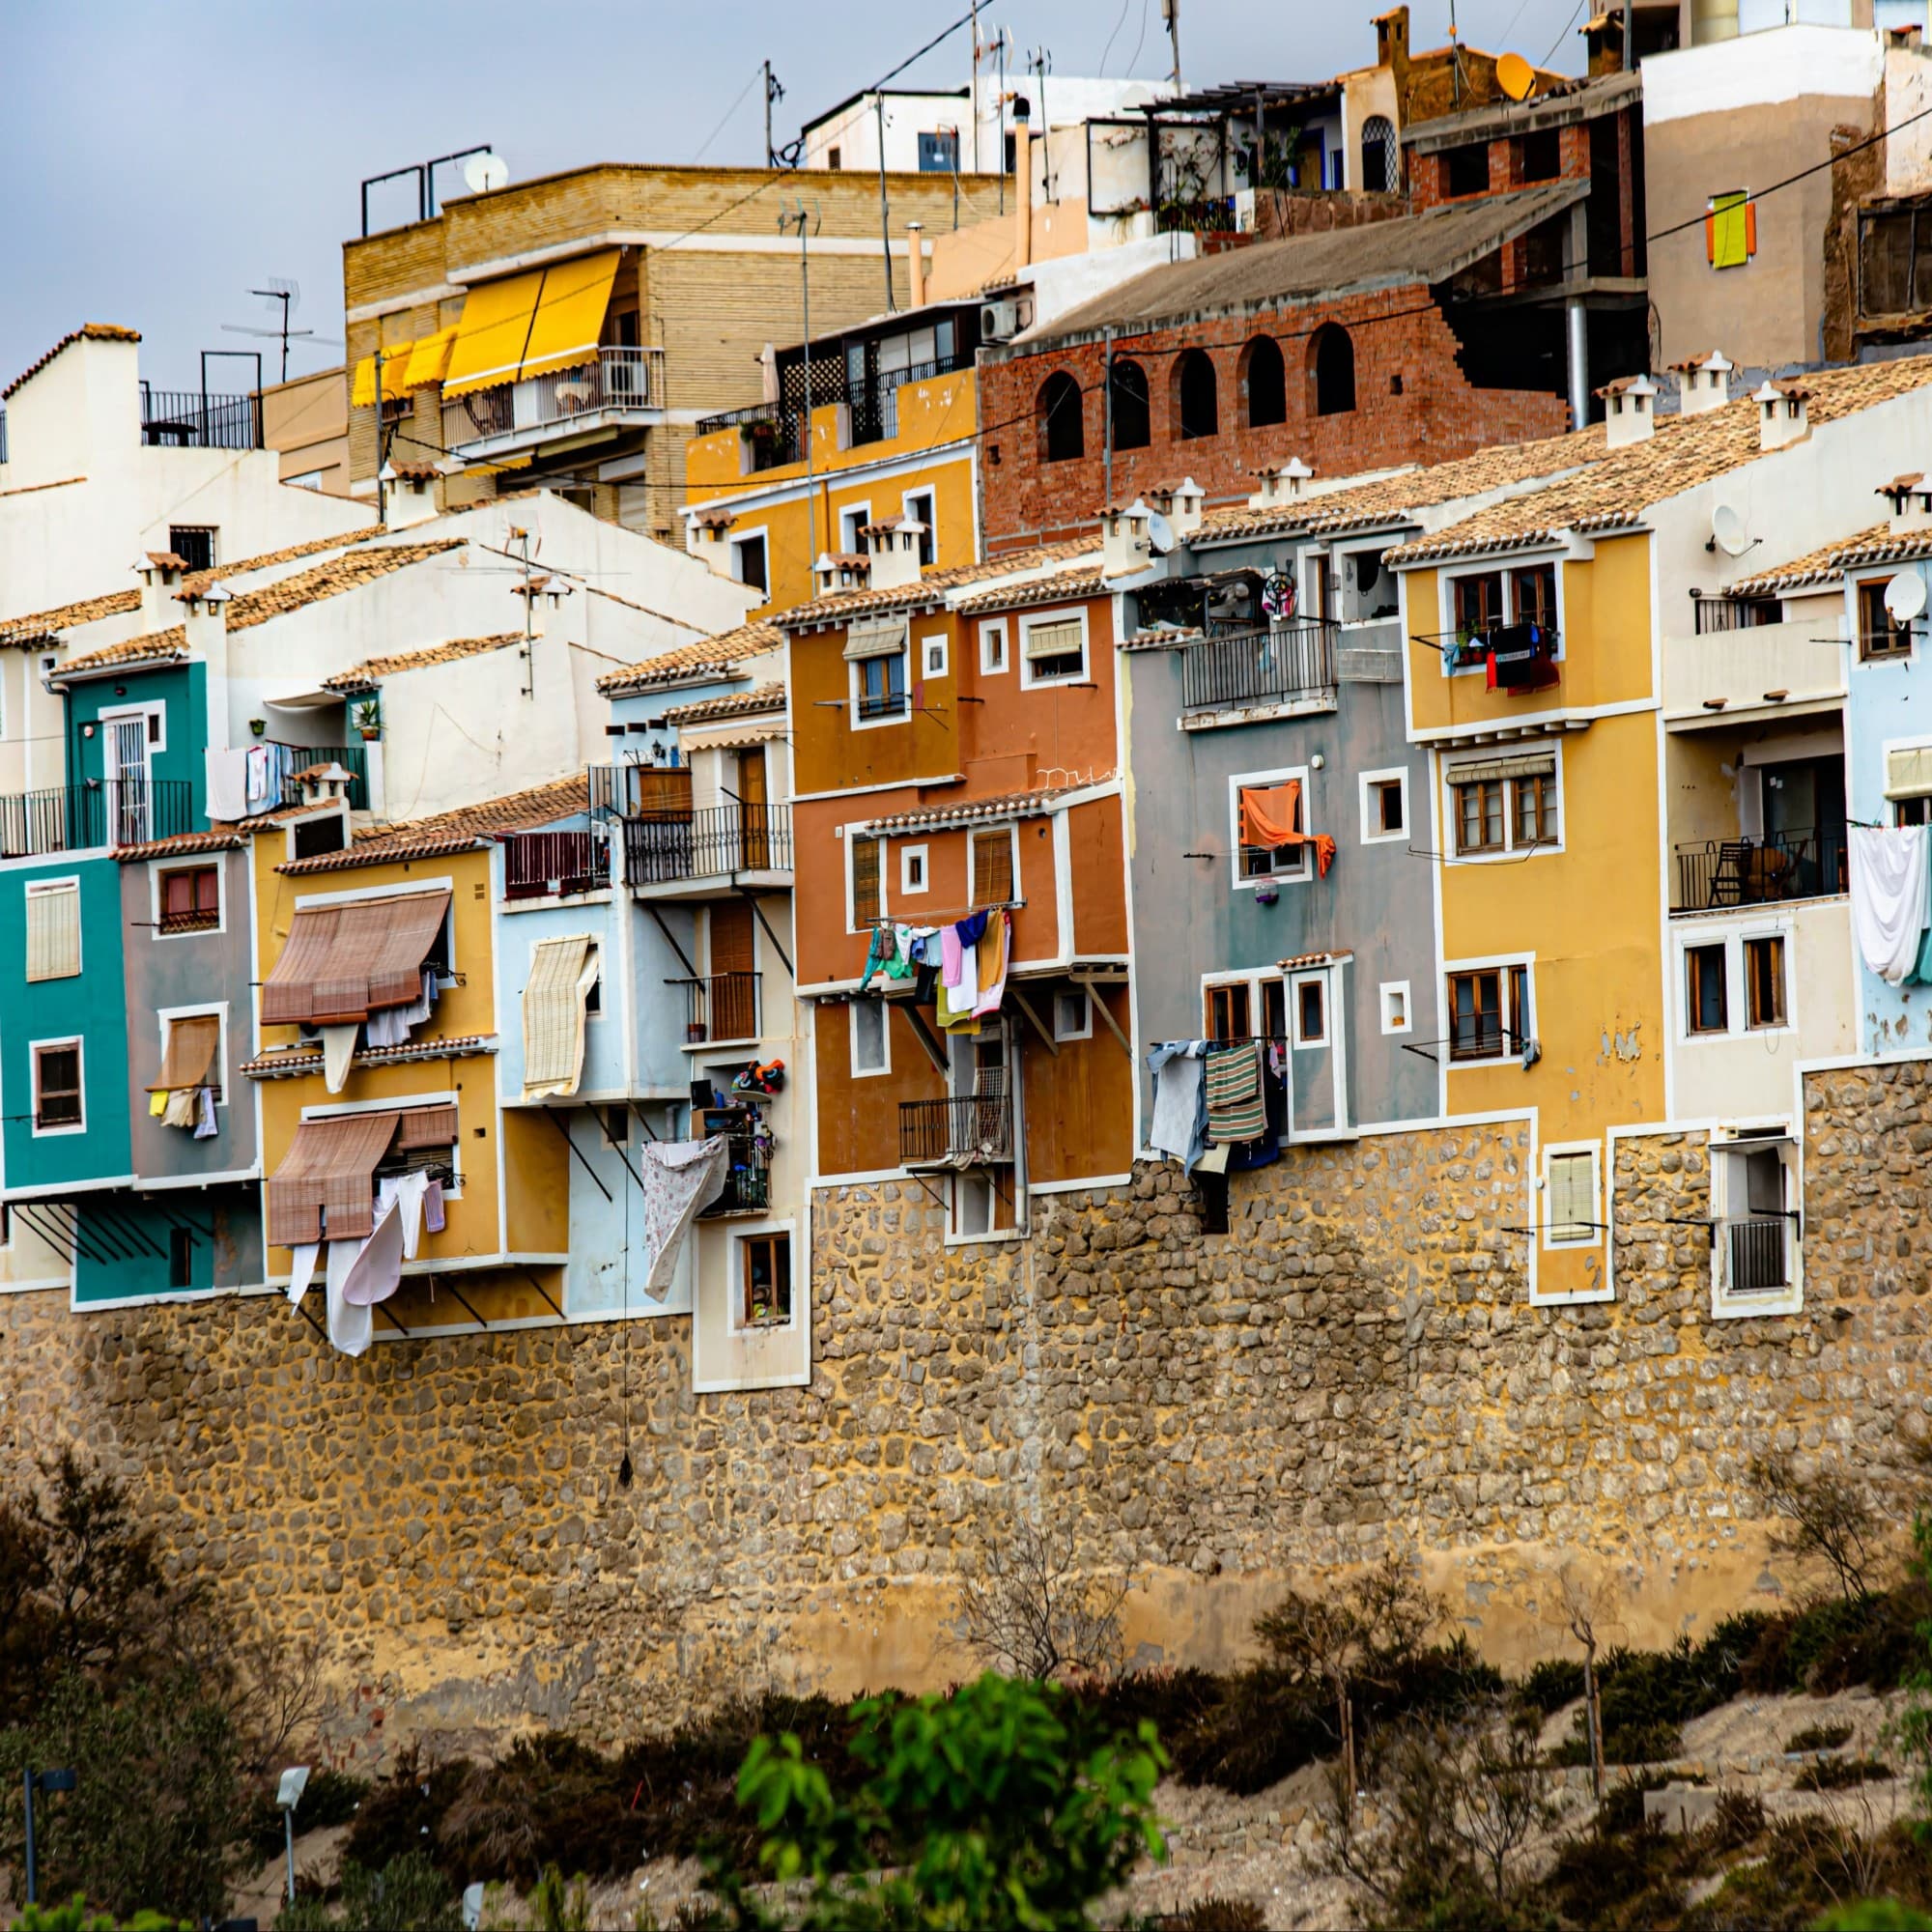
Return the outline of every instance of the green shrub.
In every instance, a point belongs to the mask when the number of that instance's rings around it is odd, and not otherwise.
[[[438,1861],[445,1870],[475,1880],[509,1882],[526,1889],[547,1866],[601,1876],[631,1870],[641,1859],[643,1832],[619,1792],[615,1764],[566,1734],[551,1733],[519,1742],[497,1763],[469,1766],[446,1812],[432,1828]]]
[[[1515,1688],[1515,1697],[1523,1707],[1537,1711],[1546,1718],[1582,1697],[1585,1690],[1584,1667],[1580,1661],[1565,1658],[1550,1658],[1539,1661]]]
[[[296,1900],[284,1905],[273,1922],[273,1932],[336,1932],[337,1921],[323,1898],[298,1891]]]
[[[387,1862],[377,1872],[345,1858],[341,1872],[342,1918],[339,1922],[342,1932],[461,1932],[462,1918],[459,1895],[441,1872],[421,1852],[412,1851]]]
[[[1267,1921],[1263,1909],[1252,1900],[1212,1895],[1177,1912],[1164,1915],[1152,1922],[1163,1932],[1265,1932]]]
[[[84,1897],[77,1895],[65,1904],[47,1907],[30,1903],[23,1908],[21,1916],[12,1921],[12,1932],[187,1932],[187,1923],[158,1913],[142,1910],[124,1919],[90,1910]]]
[[[376,1785],[357,1809],[343,1847],[343,1858],[366,1873],[383,1871],[397,1861],[412,1855],[434,1856],[439,1829],[473,1768],[468,1760],[456,1759],[426,1766],[415,1748],[403,1753],[390,1776]]]
[[[1896,1775],[1892,1767],[1878,1758],[1825,1758],[1804,1768],[1794,1781],[1794,1788],[1803,1791],[1824,1791],[1853,1788],[1862,1783],[1887,1781]]]
[[[331,1828],[351,1822],[375,1787],[370,1779],[324,1767],[313,1770],[295,1816],[298,1833]],[[265,1787],[257,1791],[249,1808],[247,1837],[251,1849],[266,1859],[282,1852],[285,1840],[282,1809],[275,1802],[275,1789]]]
[[[1854,1734],[1854,1726],[1847,1721],[1805,1726],[1795,1733],[1785,1742],[1784,1750],[1795,1753],[1836,1749],[1848,1742]]]

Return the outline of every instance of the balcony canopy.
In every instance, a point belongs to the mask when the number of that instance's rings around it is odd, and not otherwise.
[[[450,352],[442,394],[447,398],[594,360],[621,251],[610,249],[478,286],[469,291]]]

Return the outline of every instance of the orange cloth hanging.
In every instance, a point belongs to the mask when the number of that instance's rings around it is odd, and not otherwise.
[[[1311,843],[1315,848],[1319,876],[1325,877],[1337,853],[1337,841],[1329,835],[1308,835],[1299,829],[1300,781],[1291,780],[1270,788],[1242,789],[1239,796],[1239,827],[1241,843],[1249,847],[1269,850]]]

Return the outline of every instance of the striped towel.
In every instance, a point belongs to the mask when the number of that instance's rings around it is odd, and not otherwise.
[[[1205,1087],[1209,1143],[1215,1145],[1237,1144],[1259,1139],[1265,1133],[1266,1123],[1258,1044],[1250,1041],[1224,1049],[1210,1050],[1206,1057]]]

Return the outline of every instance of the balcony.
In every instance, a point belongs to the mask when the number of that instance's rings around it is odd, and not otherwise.
[[[599,349],[595,361],[468,394],[444,403],[444,447],[467,461],[481,461],[588,440],[601,434],[663,421],[666,409],[665,351],[658,347]]]
[[[977,1096],[901,1102],[899,1109],[899,1150],[901,1166],[960,1168],[1009,1163],[1014,1158],[1010,1095],[1003,1092]]]
[[[1666,721],[1680,727],[1715,723],[1719,717],[1767,709],[1787,710],[1840,701],[1845,696],[1844,645],[1836,636],[1818,635],[1833,625],[1768,623],[1739,611],[1721,616],[1710,607],[1743,600],[1699,599],[1695,635],[1665,637],[1663,655],[1663,705]]]
[[[140,384],[141,441],[146,446],[217,448],[250,451],[264,447],[259,398],[252,394],[223,395],[203,391],[174,392],[155,390],[144,381]]]
[[[317,765],[337,763],[352,775],[348,800],[352,810],[371,810],[367,775],[368,757],[366,745],[320,746],[284,744],[278,741],[257,740],[270,755],[269,797],[253,810],[289,809],[301,804],[301,794],[297,773]]]
[[[514,901],[589,893],[610,885],[610,837],[603,827],[586,829],[517,834],[505,838],[505,899]]]
[[[0,858],[14,859],[103,847],[125,847],[191,831],[195,827],[191,781],[184,780],[132,779],[97,781],[0,798]]]
[[[1327,620],[1308,620],[1206,639],[1184,646],[1181,650],[1183,728],[1197,728],[1217,722],[1213,714],[1333,706],[1336,700],[1335,625]]]
[[[1787,830],[1768,837],[1689,842],[1675,847],[1677,876],[1673,913],[1703,912],[1835,895],[1848,890],[1847,831],[1843,822],[1820,828]]]
[[[1782,620],[1782,608],[1779,599],[1703,594],[1693,589],[1692,596],[1695,633],[1699,636],[1779,625]]]
[[[899,434],[897,402],[900,389],[907,384],[929,381],[971,365],[974,358],[970,351],[895,371],[884,371],[851,397],[851,441],[855,445],[892,440]]]
[[[1733,1294],[1783,1293],[1791,1284],[1788,1261],[1788,1239],[1793,1218],[1785,1214],[1752,1215],[1728,1219],[1718,1225],[1726,1247],[1726,1290]]]
[[[720,1043],[755,1042],[760,1036],[761,1001],[761,975],[753,971],[730,971],[691,978],[667,980],[665,984],[685,987],[688,997],[686,1047],[712,1046]]]
[[[700,1212],[704,1219],[770,1211],[771,1200],[770,1139],[755,1127],[727,1133],[728,1165],[724,1186],[718,1197]]]
[[[728,882],[743,873],[790,876],[793,863],[791,815],[789,805],[730,805],[701,809],[680,816],[631,815],[624,820],[626,882],[634,887],[665,886],[701,882]]]

